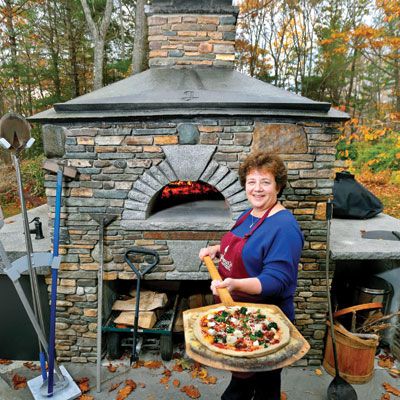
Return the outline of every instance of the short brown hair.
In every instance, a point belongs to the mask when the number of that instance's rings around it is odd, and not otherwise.
[[[239,167],[239,177],[241,185],[245,188],[246,178],[251,170],[265,170],[271,173],[274,177],[277,185],[279,189],[278,197],[281,196],[283,190],[286,186],[287,182],[287,170],[283,161],[278,155],[272,154],[266,152],[258,151],[260,152],[251,153]]]

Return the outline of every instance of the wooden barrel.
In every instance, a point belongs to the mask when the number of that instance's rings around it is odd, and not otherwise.
[[[343,327],[335,325],[335,333],[338,361],[338,365],[340,376],[348,382],[355,384],[368,382],[372,378],[374,371],[374,361],[376,349],[379,341],[378,337],[365,339],[354,335]],[[330,375],[335,376],[335,372],[330,325],[328,321],[328,331],[323,366]]]

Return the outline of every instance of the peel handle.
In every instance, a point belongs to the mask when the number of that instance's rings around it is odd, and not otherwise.
[[[212,279],[213,280],[219,280],[223,281],[214,263],[211,258],[212,257],[206,256],[202,259],[207,268],[209,272]],[[218,294],[222,302],[225,306],[232,306],[234,305],[234,301],[228,289],[226,288],[221,288],[217,289]]]

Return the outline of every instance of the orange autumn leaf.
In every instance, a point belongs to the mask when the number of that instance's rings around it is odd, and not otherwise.
[[[195,399],[199,398],[200,397],[200,393],[198,389],[195,386],[191,385],[189,386],[185,386],[180,389],[181,392],[186,393],[188,397]]]
[[[89,379],[88,377],[82,377],[84,378],[79,378],[75,380],[75,381],[79,387],[82,393],[88,392],[90,390]]]
[[[175,364],[172,368],[173,371],[179,372],[183,372],[183,368],[181,364],[175,363]]]
[[[161,367],[162,365],[162,361],[148,361],[144,362],[143,366],[150,369],[157,369]]]
[[[133,365],[132,363],[132,368],[134,369],[139,368],[144,366],[144,361],[140,360],[136,361]]]
[[[13,386],[14,390],[24,389],[27,385],[27,381],[26,377],[21,376],[17,374],[13,374],[15,375],[12,377]]]
[[[395,395],[400,397],[400,390],[390,385],[389,383],[385,382],[382,385],[386,391],[387,392]]]
[[[113,365],[110,363],[107,368],[109,372],[113,373],[116,372],[116,371],[118,367]]]
[[[390,400],[390,394],[386,393],[382,395],[380,399],[381,400]]]
[[[279,400],[287,400],[287,396],[285,392],[281,392],[281,399]]]
[[[201,379],[202,382],[206,384],[216,384],[217,380],[218,379],[214,376],[208,376],[206,377]]]
[[[13,363],[13,361],[6,359],[0,359],[0,365],[9,365]]]
[[[394,363],[393,362],[391,359],[387,358],[386,359],[382,359],[378,361],[378,365],[383,368],[392,368]]]
[[[109,392],[113,391],[120,386],[122,382],[120,382],[118,383],[112,384],[109,390]]]
[[[177,389],[180,385],[180,381],[178,379],[174,379],[173,382],[174,387],[177,387]]]
[[[125,386],[119,390],[117,395],[116,400],[125,400],[133,390],[133,389],[131,386],[127,385]]]
[[[94,396],[86,394],[81,395],[78,399],[79,400],[94,400]]]
[[[171,370],[167,369],[166,368],[163,372],[163,375],[167,376],[165,377],[170,377],[172,373]]]
[[[160,379],[160,383],[165,385],[168,384],[168,383],[170,379],[170,377],[169,376],[165,376]]]
[[[133,390],[136,389],[137,385],[132,379],[127,379],[125,382],[125,384],[131,387],[132,387]]]

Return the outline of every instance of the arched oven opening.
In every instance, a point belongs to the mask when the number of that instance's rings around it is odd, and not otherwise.
[[[152,200],[149,217],[156,216],[175,216],[180,219],[181,217],[191,215],[194,217],[229,216],[229,208],[225,201],[224,196],[214,187],[202,181],[174,181],[165,186]]]

